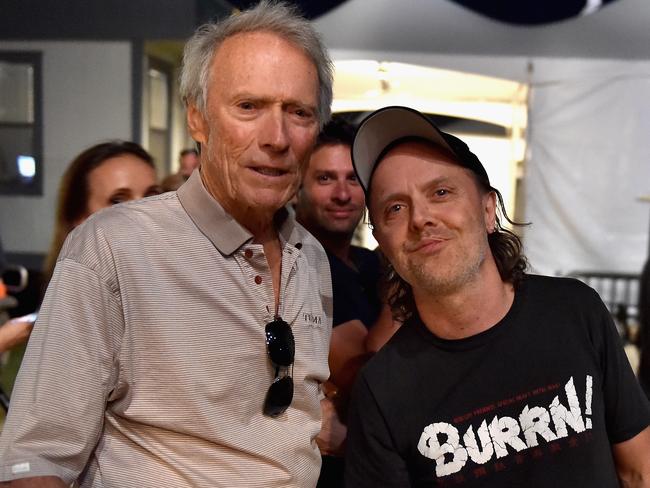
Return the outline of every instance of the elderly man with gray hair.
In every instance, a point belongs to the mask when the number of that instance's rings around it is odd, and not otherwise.
[[[190,132],[201,148],[201,166],[178,191],[114,207],[97,214],[75,230],[64,245],[29,344],[0,443],[0,480],[12,480],[10,486],[67,486],[75,482],[81,487],[258,487],[315,486],[321,461],[315,439],[320,429],[320,384],[328,378],[328,351],[331,326],[331,284],[325,253],[318,243],[283,207],[295,192],[320,127],[329,119],[332,93],[332,68],[327,52],[310,24],[286,5],[265,3],[215,24],[201,26],[185,47],[181,86]]]

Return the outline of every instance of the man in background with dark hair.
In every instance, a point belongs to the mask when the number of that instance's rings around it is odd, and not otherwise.
[[[367,197],[373,233],[392,266],[390,303],[395,314],[408,319],[394,337],[362,370],[354,390],[350,412],[346,467],[347,487],[457,486],[502,487],[506,486],[575,487],[650,486],[650,407],[630,367],[611,316],[595,291],[576,280],[525,275],[526,263],[518,237],[501,226],[498,213],[508,220],[499,191],[492,187],[483,165],[462,140],[438,130],[426,116],[406,107],[387,107],[372,114],[361,123],[353,145],[353,162]]]
[[[169,175],[162,180],[161,184],[163,191],[173,191],[178,189],[191,175],[194,170],[199,167],[200,163],[199,152],[193,148],[186,148],[181,151],[179,155],[179,168],[177,172]]]
[[[325,389],[327,397],[322,403],[324,416],[322,436],[337,438],[332,444],[339,449],[332,451],[323,449],[323,465],[318,487],[339,487],[343,485],[343,469],[342,446],[345,436],[346,405],[356,374],[372,352],[380,347],[395,330],[389,308],[381,302],[378,288],[382,273],[378,253],[352,244],[354,233],[364,213],[365,199],[353,169],[350,152],[354,134],[353,126],[340,117],[334,117],[324,128],[319,135],[297,195],[295,208],[297,221],[315,236],[326,250],[332,277],[333,299],[333,328],[329,355],[330,377]]]

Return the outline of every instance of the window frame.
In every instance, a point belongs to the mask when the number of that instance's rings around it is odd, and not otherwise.
[[[0,62],[4,62],[20,64],[30,64],[34,69],[33,86],[33,94],[34,110],[32,123],[12,123],[0,122],[0,128],[32,128],[32,148],[35,161],[35,175],[30,183],[24,183],[12,181],[8,182],[0,181],[0,195],[43,195],[44,168],[43,159],[43,117],[42,56],[42,51],[12,51],[0,50]]]

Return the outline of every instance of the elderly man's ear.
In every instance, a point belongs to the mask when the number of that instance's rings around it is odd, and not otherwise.
[[[207,141],[209,132],[208,125],[201,111],[197,108],[195,104],[189,104],[187,111],[187,121],[190,134],[193,140],[202,145],[204,145]]]

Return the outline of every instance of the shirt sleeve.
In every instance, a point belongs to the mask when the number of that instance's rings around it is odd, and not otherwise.
[[[64,258],[59,260],[30,339],[11,400],[10,408],[0,441],[0,480],[52,475],[57,476],[68,484],[76,479],[84,468],[101,435],[107,398],[114,386],[117,376],[117,351],[123,325],[121,308],[117,294],[106,283],[95,270],[72,259]]]
[[[597,303],[593,308],[598,315],[596,321],[598,325],[600,338],[600,359],[603,376],[603,390],[605,406],[605,416],[608,436],[612,444],[622,442],[633,438],[650,424],[650,405],[631,367],[623,347],[622,341],[609,312],[600,299],[596,297]]]
[[[407,487],[411,485],[405,461],[396,450],[389,429],[365,378],[361,375],[353,390],[348,421],[348,432],[346,450],[345,477],[345,486],[349,488],[378,487],[386,488],[395,487]]]

